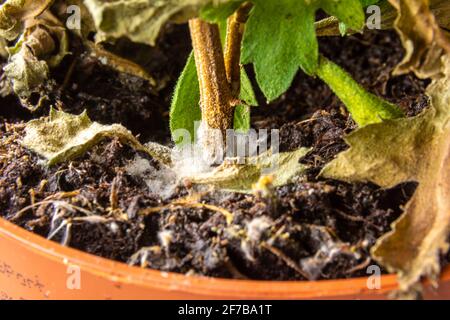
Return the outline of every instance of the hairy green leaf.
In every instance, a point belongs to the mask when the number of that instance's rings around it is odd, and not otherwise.
[[[364,126],[372,123],[376,123],[388,119],[393,119],[402,117],[403,113],[400,108],[366,91],[347,73],[340,67],[321,55],[319,67],[317,70],[317,75],[326,82],[346,106],[356,123],[360,126]]]
[[[334,1],[316,0],[281,0],[277,1],[253,0],[255,5],[250,14],[243,40],[242,63],[254,63],[258,84],[268,100],[274,100],[287,90],[291,84],[300,66],[307,74],[315,74],[318,66],[318,45],[315,30],[315,12],[321,8],[331,15],[335,16],[350,28],[356,30],[362,29],[364,25],[364,14],[361,3],[357,0],[338,0]]]
[[[128,144],[137,150],[142,151],[147,153],[157,160],[164,164],[170,164],[171,160],[170,156],[171,152],[168,148],[155,144],[143,145],[124,127],[118,124],[108,125],[104,125],[91,121],[85,112],[80,115],[74,115],[51,109],[49,116],[28,122],[25,129],[26,134],[22,142],[23,145],[46,159],[48,166],[61,162],[70,160],[82,155],[94,145],[108,137],[117,137],[124,143]]]
[[[187,63],[177,83],[172,101],[170,113],[170,127],[173,139],[176,144],[187,144],[192,143],[195,136],[195,122],[201,120],[200,100],[199,83],[196,68],[194,55],[192,53],[188,59]],[[177,130],[186,130],[190,135],[190,141],[183,141],[181,137],[177,135]]]

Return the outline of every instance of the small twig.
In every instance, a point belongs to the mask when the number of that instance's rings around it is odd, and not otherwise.
[[[224,265],[229,272],[233,275],[233,278],[238,279],[244,280],[249,279],[246,275],[242,274],[236,267],[231,260],[230,261],[229,259],[225,261]]]
[[[230,225],[234,219],[234,215],[226,209],[213,205],[206,204],[194,201],[189,198],[177,200],[165,206],[156,207],[144,209],[139,212],[139,214],[144,215],[149,215],[154,213],[158,213],[164,210],[170,209],[170,210],[174,209],[178,206],[179,207],[187,207],[192,208],[205,209],[217,212],[222,214],[226,219],[227,224]]]
[[[345,219],[355,222],[363,222],[367,220],[362,217],[356,216],[354,216],[347,214],[340,210],[336,209],[334,209],[335,212],[339,214],[338,215]]]
[[[60,87],[61,90],[65,90],[68,86],[72,77],[75,67],[77,63],[77,58],[73,59],[66,73],[62,84]]]
[[[369,257],[361,263],[345,271],[345,274],[351,274],[355,272],[366,268],[369,264],[371,260],[371,258]]]
[[[121,175],[122,174],[118,174],[113,180],[111,184],[111,188],[109,200],[110,202],[111,211],[113,211],[117,209],[118,207],[118,191],[120,187]]]
[[[298,264],[280,250],[270,245],[266,242],[262,242],[260,247],[262,247],[270,252],[276,256],[286,264],[286,265],[294,270],[306,279],[309,279],[308,275],[302,270]]]
[[[45,200],[41,201],[25,207],[15,213],[13,217],[9,220],[14,221],[15,221],[20,218],[29,210],[42,205],[55,204],[59,205],[64,208],[73,211],[78,211],[87,215],[88,216],[95,215],[93,212],[66,202],[57,200]]]

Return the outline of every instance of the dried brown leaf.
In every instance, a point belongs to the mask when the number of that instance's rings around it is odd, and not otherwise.
[[[390,187],[405,181],[418,181],[419,186],[401,218],[393,224],[393,230],[380,239],[372,251],[373,257],[392,272],[397,272],[401,290],[411,289],[425,275],[435,280],[440,270],[439,254],[448,250],[447,241],[450,229],[450,56],[446,55],[443,60],[445,65],[444,76],[433,81],[427,91],[432,106],[421,114],[413,118],[390,120],[362,128],[349,135],[346,139],[351,148],[341,154],[324,168],[321,175],[348,181],[371,181],[383,187]]]
[[[94,21],[97,31],[97,35],[96,40],[99,42],[112,39],[116,39],[125,36],[135,42],[154,45],[161,28],[169,21],[186,21],[190,18],[195,16],[201,7],[212,2],[212,0],[84,0],[84,4],[89,11]],[[213,0],[216,4],[227,1],[227,0]]]
[[[394,26],[399,34],[406,52],[404,58],[396,68],[393,74],[405,74],[413,71],[419,78],[427,78],[432,77],[438,74],[442,68],[440,57],[446,52],[450,54],[450,39],[448,34],[441,29],[438,22],[430,9],[430,0],[388,0],[398,10],[398,15],[395,21]],[[449,0],[432,0],[433,6],[438,8],[439,12],[447,11],[450,6]],[[442,24],[448,24],[448,16],[446,16],[447,22]]]
[[[126,128],[118,124],[108,125],[104,125],[91,121],[85,112],[80,115],[73,115],[52,109],[49,116],[28,122],[26,126],[26,134],[22,142],[23,145],[43,157],[47,160],[47,165],[52,165],[61,162],[70,160],[85,153],[94,145],[108,137],[117,137],[123,142],[131,146],[137,150],[148,153],[157,160],[164,164],[170,164],[170,150],[162,146],[155,144],[142,145]]]
[[[275,154],[269,151],[255,157],[246,158],[244,163],[232,162],[238,159],[228,159],[221,165],[211,172],[197,175],[193,177],[187,177],[193,184],[201,184],[212,185],[222,189],[238,192],[248,193],[252,192],[252,185],[258,182],[261,177],[265,175],[270,175],[274,177],[270,184],[274,187],[278,187],[291,182],[293,178],[303,173],[307,167],[299,163],[299,159],[306,155],[311,150],[307,148],[301,148],[294,151]]]

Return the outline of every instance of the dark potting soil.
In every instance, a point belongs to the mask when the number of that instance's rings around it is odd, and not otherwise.
[[[378,237],[390,230],[390,224],[399,217],[415,189],[415,183],[406,183],[389,190],[383,190],[372,184],[352,184],[316,178],[317,174],[324,165],[347,147],[341,138],[355,128],[343,105],[322,82],[299,72],[291,89],[274,103],[266,104],[259,93],[260,107],[253,109],[253,128],[280,128],[281,152],[311,146],[313,151],[300,161],[310,166],[306,179],[278,188],[270,199],[255,196],[212,191],[199,193],[188,184],[177,187],[170,197],[164,199],[148,176],[164,175],[153,160],[114,139],[104,141],[76,160],[48,168],[42,165],[38,157],[20,145],[25,120],[38,116],[25,112],[12,97],[1,98],[0,185],[0,215],[26,229],[63,244],[100,256],[158,270],[220,277],[277,280],[346,278],[365,275],[367,266],[375,263],[370,257],[369,250]],[[75,61],[69,59],[55,73],[49,101],[67,112],[78,113],[86,109],[91,118],[102,123],[123,123],[143,140],[169,143],[168,112],[173,86],[190,50],[187,26],[169,26],[160,40],[157,48],[138,46],[128,51],[128,57],[140,63],[160,81],[166,82],[165,88],[157,90],[141,79],[112,71],[87,54],[78,55]],[[391,77],[390,73],[404,53],[395,32],[378,31],[344,38],[320,39],[321,52],[345,68],[367,89],[399,105],[410,115],[415,115],[428,105],[424,92],[428,83],[411,76]],[[123,39],[115,51],[131,44]],[[224,211],[232,214],[232,221],[227,221]],[[73,64],[73,71],[69,78],[67,70]]]

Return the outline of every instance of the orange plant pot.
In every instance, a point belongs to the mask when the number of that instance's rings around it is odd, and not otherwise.
[[[27,231],[0,218],[0,299],[385,299],[390,291],[397,288],[395,275],[382,276],[380,289],[368,289],[367,278],[362,278],[339,280],[274,282],[218,279],[203,277],[191,277],[173,273],[169,273],[135,267],[105,259],[62,246]],[[450,270],[448,266],[443,272],[438,288],[434,289],[427,283],[425,291],[425,299],[450,299]]]

